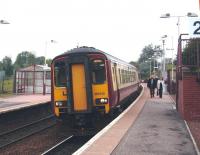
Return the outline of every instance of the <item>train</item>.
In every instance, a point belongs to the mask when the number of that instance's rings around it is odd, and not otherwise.
[[[140,83],[136,67],[109,54],[95,48],[83,46],[72,49],[62,54],[57,56],[52,60],[51,69],[51,77],[52,81],[51,86],[51,97],[53,109],[55,115],[58,119],[65,120],[69,120],[77,125],[84,125],[91,121],[88,120],[94,120],[95,116],[99,115],[103,116],[112,114],[115,110],[119,108],[122,103],[132,94],[138,90]]]

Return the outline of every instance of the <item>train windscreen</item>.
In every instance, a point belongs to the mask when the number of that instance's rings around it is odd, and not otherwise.
[[[93,60],[92,63],[92,80],[94,84],[103,84],[106,80],[105,69],[105,65],[104,60],[98,59],[97,60]]]
[[[59,62],[55,62],[54,69],[55,85],[58,87],[62,87],[66,86],[66,72],[65,63],[62,61],[57,61]]]

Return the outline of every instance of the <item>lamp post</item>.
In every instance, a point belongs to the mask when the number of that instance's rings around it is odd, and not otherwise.
[[[153,67],[153,71],[155,76],[155,57],[153,57],[154,61],[152,62],[154,62]]]
[[[153,61],[153,72],[155,76],[156,74],[155,75],[156,72],[157,67],[158,69],[158,65],[156,65],[157,61],[156,62],[157,58],[157,54],[155,52],[153,56],[152,55]]]
[[[172,70],[171,68],[172,72],[172,82],[174,80],[173,77],[173,50],[175,49],[171,48],[172,49],[167,48],[166,50],[171,50],[172,52],[172,60],[171,65],[172,63]]]
[[[171,50],[172,51],[171,55],[172,54],[171,58],[172,60],[171,65],[172,63],[172,79],[171,77],[172,81],[174,80],[173,77],[173,50],[174,52],[173,43],[173,37],[171,37],[171,41],[172,43],[171,48],[166,48],[166,50]]]
[[[165,79],[165,38],[167,38],[167,35],[164,35],[160,38],[162,38],[163,50],[163,62],[162,71],[162,75]]]
[[[180,18],[185,17],[197,17],[199,16],[195,13],[189,12],[185,15],[179,16],[171,16],[170,13],[163,14],[159,17],[162,18],[175,18],[173,17],[177,18],[177,22],[178,34],[178,38],[180,34]]]
[[[43,95],[47,94],[46,93],[46,70],[45,68],[43,75]],[[44,59],[45,57],[45,63],[44,61],[45,64],[43,65],[47,66],[46,59],[47,47],[48,43],[58,43],[54,40],[49,40],[51,41],[46,41],[45,44],[45,54]]]
[[[45,44],[45,57],[44,55],[45,59],[44,65],[46,66],[47,65],[46,60],[47,48],[48,43],[58,43],[54,40],[49,40],[51,41],[46,41]]]
[[[150,73],[149,74],[151,78],[151,58],[148,58],[150,63]]]
[[[178,35],[177,40],[178,40],[180,33],[180,18],[185,17],[197,17],[199,16],[195,13],[189,12],[185,15],[179,16],[171,16],[170,13],[163,14],[159,17],[162,18],[177,18],[177,27]],[[164,48],[164,42],[165,42],[163,39],[163,50]],[[164,67],[163,72],[165,69]]]

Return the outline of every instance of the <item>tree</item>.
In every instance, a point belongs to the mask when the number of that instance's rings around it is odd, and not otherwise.
[[[45,58],[46,57],[43,56],[35,58],[35,64],[42,65],[44,65],[45,61]]]
[[[192,38],[194,39],[189,39],[185,45],[186,46],[182,46],[182,52],[181,50],[182,58],[182,65],[187,66],[190,70],[190,71],[194,72],[198,72],[198,76],[200,75],[199,72],[200,72],[199,67],[200,69],[200,39],[198,38]]]
[[[2,61],[3,70],[5,71],[6,76],[10,76],[13,75],[13,68],[12,61],[10,57],[5,56]]]
[[[0,60],[0,71],[3,70],[3,64]]]
[[[138,63],[142,63],[143,62],[148,61],[149,58],[156,57],[161,57],[163,53],[163,51],[159,45],[153,47],[153,45],[151,44],[149,45],[144,47],[142,51],[142,55],[141,53],[139,60],[138,59]]]
[[[148,79],[150,75],[150,68],[151,66],[152,68],[152,63],[150,66],[151,61],[145,61],[147,62],[143,62],[139,64],[139,69],[141,77],[141,79]],[[151,67],[151,72],[152,70],[152,69]]]
[[[199,63],[196,62],[200,61],[200,39],[198,38],[194,38],[196,39],[192,39],[188,41],[184,49],[183,48],[182,57],[182,64],[191,66],[195,66]],[[199,55],[199,59],[198,57]]]
[[[21,68],[22,68],[35,64],[35,55],[32,53],[27,51],[23,51],[25,52],[22,52],[18,54],[16,59],[15,64],[14,63],[16,69]]]
[[[143,49],[139,59],[138,60],[138,66],[141,76],[142,79],[145,79],[149,77],[149,75],[151,75],[150,71],[152,72],[154,70],[153,66],[154,68],[154,63],[157,64],[158,64],[157,59],[158,58],[162,56],[163,52],[163,51],[159,45],[154,46],[152,44],[145,46]],[[158,74],[158,71],[157,72]]]
[[[129,63],[131,64],[137,68],[139,68],[139,66],[138,62],[132,61]]]
[[[49,67],[51,66],[52,59],[47,59],[46,62]]]

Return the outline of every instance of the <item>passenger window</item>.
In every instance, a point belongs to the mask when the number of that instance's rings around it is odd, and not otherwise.
[[[101,84],[105,82],[106,80],[105,69],[105,65],[104,60],[99,59],[97,60],[93,60],[92,63],[92,79],[93,83],[97,84]]]
[[[65,63],[62,61],[57,61],[59,62],[55,62],[54,69],[55,81],[55,85],[58,87],[62,87],[66,86],[66,72]]]

